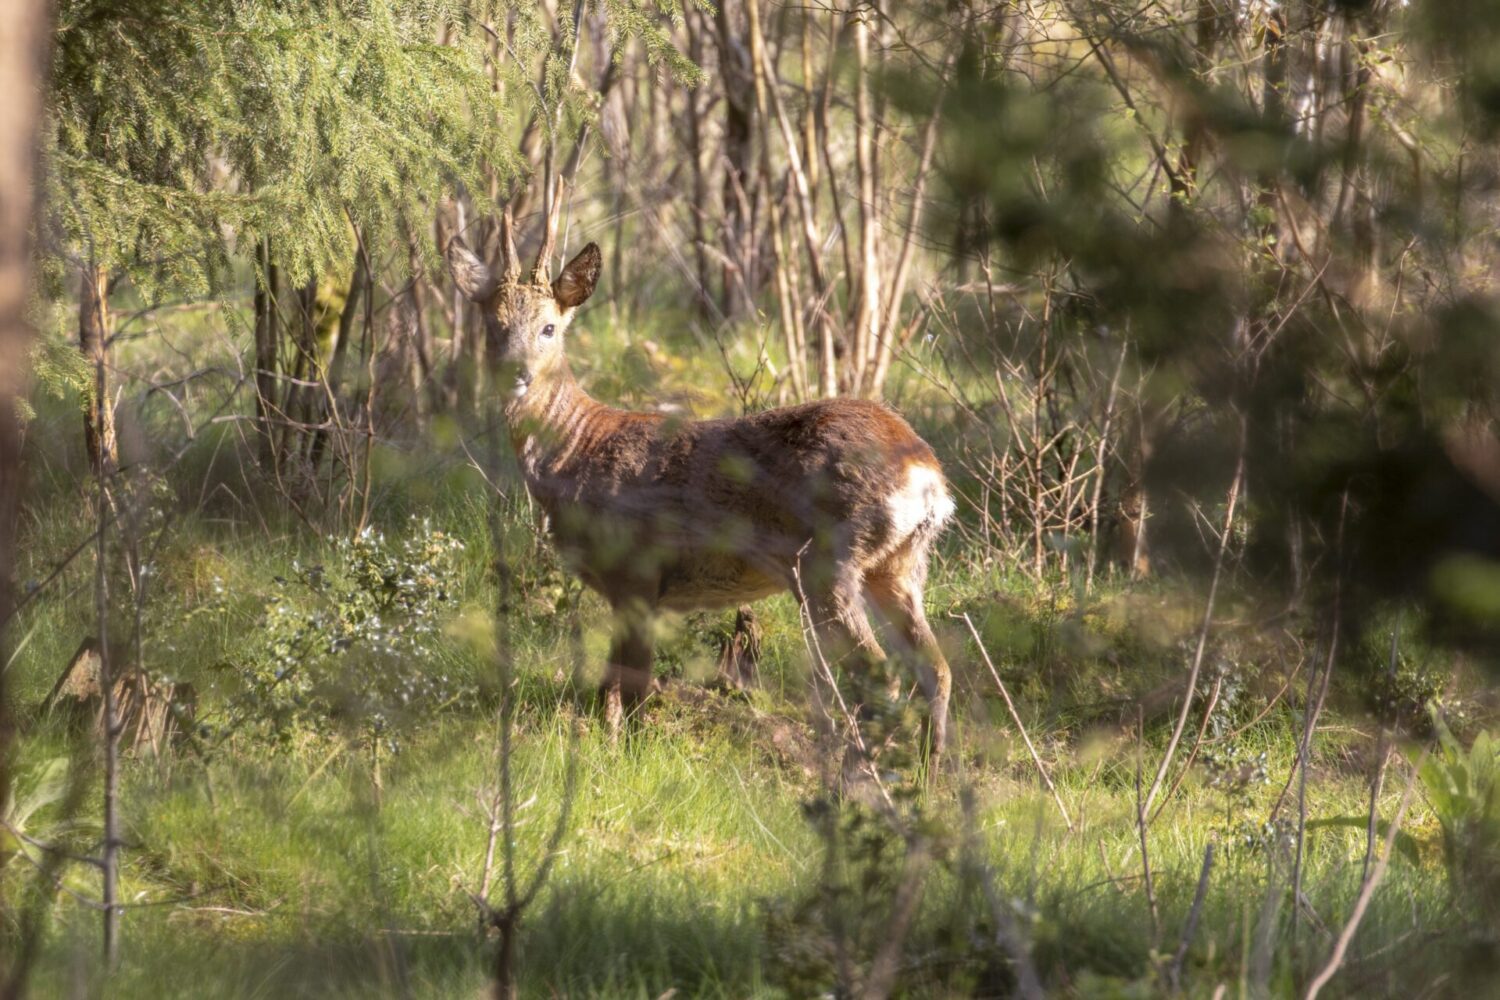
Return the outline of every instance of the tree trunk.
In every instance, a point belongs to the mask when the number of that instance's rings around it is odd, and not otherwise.
[[[21,458],[22,439],[17,402],[24,393],[31,337],[25,314],[32,257],[31,236],[36,197],[34,183],[48,47],[50,39],[48,5],[44,0],[8,0],[0,5],[0,91],[9,96],[0,105],[0,663],[9,663],[13,632],[7,625],[14,606],[14,541],[23,480]],[[10,789],[10,750],[12,743],[4,670],[0,668],[0,802],[5,800]],[[24,969],[12,970],[9,958],[0,969],[0,996],[18,995],[24,984]]]
[[[321,425],[342,424],[337,401],[343,378],[349,340],[353,332],[353,321],[360,307],[360,299],[371,279],[364,271],[361,256],[357,254],[350,290],[339,318],[336,339],[329,364],[324,370],[320,392],[322,397],[317,408],[322,417],[317,423]],[[309,454],[309,465],[313,474],[318,470],[331,430],[330,426],[322,426],[314,432]]]
[[[869,27],[863,16],[855,22],[856,78],[855,132],[856,168],[859,192],[858,214],[860,231],[860,284],[851,348],[840,381],[842,390],[863,396],[869,389],[869,369],[872,365],[881,328],[881,293],[878,208],[876,202],[875,154],[869,83]]]
[[[263,465],[270,469],[275,461],[274,425],[272,421],[275,405],[278,334],[275,311],[275,272],[270,263],[270,245],[268,240],[261,240],[256,247],[257,271],[254,305],[255,376],[257,425],[260,434],[259,449]]]
[[[753,220],[746,217],[748,196],[753,184],[752,150],[754,95],[749,54],[731,19],[731,8],[736,6],[734,0],[725,0],[717,6],[715,17],[719,68],[724,93],[723,154],[725,176],[723,186],[723,234],[724,252],[728,262],[723,273],[722,306],[725,316],[736,316],[734,289],[741,281],[747,295],[753,297],[758,287],[758,265],[749,259],[747,234],[753,227]],[[737,277],[733,268],[740,269]]]
[[[708,264],[704,221],[708,210],[706,184],[702,161],[702,136],[696,89],[686,88],[684,92],[692,183],[691,211],[696,283],[696,308],[701,319],[711,320],[713,304],[709,288]],[[695,65],[702,65],[703,59],[702,28],[697,22],[698,12],[689,10],[685,16],[685,29],[688,35],[689,56]]]
[[[85,443],[91,469],[96,472],[113,470],[117,463],[109,351],[108,276],[104,268],[91,262],[83,268],[80,290],[79,337],[80,349],[93,374],[91,394],[84,416]]]
[[[293,328],[294,370],[286,389],[284,409],[288,422],[282,439],[281,458],[300,458],[303,453],[302,444],[308,433],[306,425],[310,423],[314,396],[311,387],[305,384],[319,378],[319,364],[316,340],[317,278],[311,278],[295,292],[297,311]]]

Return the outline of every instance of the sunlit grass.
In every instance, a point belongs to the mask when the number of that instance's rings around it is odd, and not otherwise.
[[[1158,921],[1148,907],[1135,817],[1137,767],[1149,783],[1180,695],[1185,645],[1201,614],[1201,594],[1167,582],[1129,586],[1108,577],[1086,598],[1071,581],[1034,582],[950,535],[941,546],[928,596],[929,613],[955,669],[955,766],[926,793],[925,811],[956,836],[963,831],[957,793],[972,786],[981,851],[1046,980],[1075,995],[1151,995],[1177,952],[1208,844],[1217,851],[1201,922],[1182,963],[1187,995],[1289,990],[1322,961],[1359,888],[1366,842],[1356,824],[1312,827],[1303,848],[1303,905],[1294,935],[1285,864],[1251,837],[1289,778],[1305,673],[1275,710],[1253,722],[1286,677],[1272,640],[1238,628],[1230,651],[1245,693],[1228,718],[1238,754],[1265,757],[1265,777],[1236,796],[1212,786],[1197,764],[1152,826],[1149,847]],[[348,719],[271,747],[245,733],[125,766],[124,964],[109,990],[117,996],[475,996],[484,986],[491,944],[478,933],[476,906],[495,780],[499,671],[461,629],[447,628],[425,646],[422,669],[450,676],[474,697],[401,716],[379,754]],[[805,735],[807,665],[795,604],[785,595],[757,607],[765,630],[760,689],[747,698],[710,694],[659,698],[622,742],[611,744],[592,711],[589,694],[607,643],[607,608],[569,579],[533,531],[532,512],[514,492],[500,524],[517,589],[508,639],[516,669],[516,870],[526,883],[567,807],[557,863],[522,926],[522,995],[778,996],[766,927],[768,908],[814,896],[823,849],[803,811],[819,787]],[[158,549],[142,650],[148,669],[195,684],[203,718],[222,715],[224,691],[264,641],[263,617],[279,578],[331,556],[331,540],[280,506],[234,434],[206,430],[168,473],[179,505]],[[451,426],[434,426],[430,448],[380,448],[373,525],[398,539],[427,525],[460,539],[450,617],[488,623],[496,605],[489,501]],[[1390,992],[1428,979],[1471,940],[1468,916],[1452,905],[1435,822],[1419,797],[1408,824],[1421,859],[1397,856],[1365,922],[1339,993]],[[92,556],[85,551],[21,616],[7,686],[19,712],[21,768],[70,752],[63,723],[36,710],[81,640],[94,632]],[[905,985],[914,996],[980,992],[1009,981],[1004,963],[982,968],[995,928],[959,917],[974,902],[951,843],[933,871],[909,949]],[[93,529],[93,500],[77,489],[76,410],[67,399],[43,405],[30,432],[40,459],[24,524],[20,579],[39,583]],[[633,363],[593,365],[611,398],[681,398],[699,413],[736,410],[705,350],[688,366],[667,365],[643,343],[650,336],[602,320],[582,334],[594,359],[635,351]],[[1317,740],[1306,802],[1310,819],[1363,817],[1368,806],[1368,725],[1339,690]],[[55,893],[38,991],[46,996],[98,977],[96,912]],[[718,615],[670,621],[657,664],[689,691],[711,670]],[[980,632],[1073,822],[1067,830],[961,621],[966,612]],[[75,843],[82,850],[98,826],[97,777],[88,775]],[[0,871],[0,897],[24,904],[30,873],[14,863]],[[1379,814],[1392,816],[1408,776],[1399,756],[1387,778]],[[80,895],[96,892],[94,871],[71,864],[63,883]],[[131,634],[128,599],[119,598],[111,627],[116,638]],[[1242,619],[1229,597],[1224,618]]]

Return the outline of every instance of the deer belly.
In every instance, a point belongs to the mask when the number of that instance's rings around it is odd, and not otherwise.
[[[736,557],[724,555],[704,555],[697,558],[686,558],[663,574],[657,605],[664,610],[677,611],[709,610],[740,605],[777,593],[786,588],[780,581]]]

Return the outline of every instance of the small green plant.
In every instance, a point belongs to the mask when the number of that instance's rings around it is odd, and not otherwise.
[[[1418,771],[1427,799],[1441,827],[1444,858],[1453,891],[1460,900],[1473,904],[1492,921],[1500,912],[1500,737],[1482,731],[1467,749],[1455,738],[1437,705],[1429,710],[1438,745]]]
[[[473,698],[473,690],[430,668],[433,651],[455,605],[454,582],[462,542],[415,519],[412,536],[397,542],[374,530],[334,540],[331,560],[310,565],[294,562],[291,578],[275,577],[276,590],[262,618],[260,640],[247,660],[234,664],[236,688],[224,720],[213,735],[222,737],[242,728],[252,728],[276,742],[288,742],[297,730],[326,731],[337,722],[355,722],[371,737],[383,738],[392,752],[400,748],[391,726],[398,715],[414,710],[427,711]]]
[[[1204,752],[1200,759],[1206,773],[1208,787],[1219,794],[1223,807],[1222,819],[1211,828],[1211,834],[1219,845],[1223,855],[1231,859],[1240,853],[1261,851],[1276,841],[1285,832],[1275,823],[1254,819],[1255,793],[1269,782],[1268,756],[1265,751],[1252,752],[1237,742],[1232,741]]]
[[[1428,707],[1450,687],[1451,665],[1435,651],[1421,642],[1411,629],[1402,630],[1402,616],[1394,613],[1376,618],[1362,635],[1355,652],[1354,671],[1368,682],[1360,685],[1369,711],[1383,724],[1401,729],[1423,738],[1438,735],[1432,728]],[[1445,716],[1451,725],[1462,720],[1463,706],[1450,700],[1445,706]]]

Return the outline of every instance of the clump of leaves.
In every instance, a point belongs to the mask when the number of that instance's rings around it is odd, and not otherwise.
[[[1397,620],[1393,618],[1388,622],[1379,622],[1364,633],[1357,651],[1356,668],[1369,682],[1361,687],[1365,694],[1368,710],[1384,724],[1423,738],[1435,736],[1427,706],[1442,696],[1450,678],[1449,664],[1432,650],[1401,634]],[[1455,704],[1447,706],[1449,722],[1462,715],[1462,706]]]
[[[89,362],[78,349],[77,344],[60,330],[47,330],[35,343],[29,359],[32,381],[37,393],[58,400],[64,400],[73,395],[78,396],[82,410],[93,396],[93,373]],[[23,398],[17,402],[23,422],[28,422],[36,414]]]
[[[299,731],[328,731],[339,723],[356,725],[368,738],[382,738],[393,753],[400,748],[392,725],[407,713],[424,713],[473,698],[475,690],[432,668],[432,656],[456,604],[454,588],[462,542],[415,519],[413,534],[399,542],[373,530],[334,540],[332,558],[325,563],[294,563],[291,577],[275,577],[276,590],[262,618],[260,641],[246,659],[233,665],[235,690],[223,723],[208,735],[221,738],[245,728],[283,744]]]
[[[1467,749],[1455,738],[1438,707],[1434,706],[1429,716],[1439,744],[1418,770],[1429,803],[1441,827],[1445,862],[1455,895],[1464,901],[1476,905],[1492,922],[1500,912],[1500,829],[1500,737],[1482,731]]]

